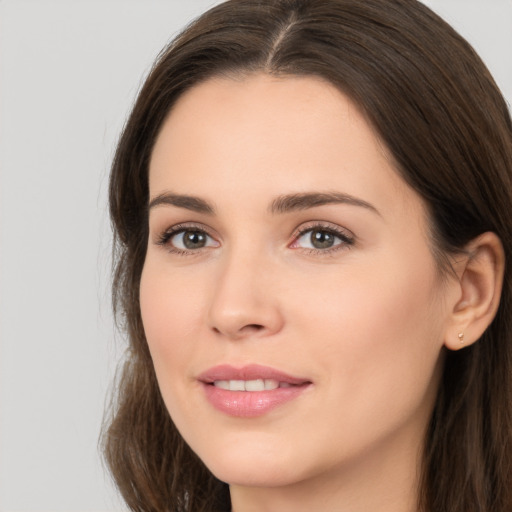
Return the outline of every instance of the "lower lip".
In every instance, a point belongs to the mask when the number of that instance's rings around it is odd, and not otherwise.
[[[216,387],[214,385],[204,383],[203,386],[207,399],[215,408],[224,413],[231,416],[248,418],[260,416],[292,400],[298,396],[310,386],[307,384],[262,391],[231,391]]]

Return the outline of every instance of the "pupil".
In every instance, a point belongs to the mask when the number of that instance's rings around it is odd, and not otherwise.
[[[183,238],[184,245],[189,249],[192,249],[204,247],[206,242],[206,238],[204,234],[200,232],[196,231],[192,231],[190,232],[186,232]]]
[[[331,233],[324,231],[320,231],[316,230],[311,233],[311,242],[313,246],[318,249],[323,249],[332,247],[334,241],[334,237]]]

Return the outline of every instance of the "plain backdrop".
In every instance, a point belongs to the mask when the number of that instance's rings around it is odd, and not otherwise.
[[[0,512],[109,512],[125,510],[100,462],[97,445],[105,399],[117,362],[123,351],[123,336],[116,335],[110,311],[110,233],[106,201],[109,166],[119,132],[140,85],[156,54],[182,26],[217,1],[209,0],[0,0]],[[424,2],[442,15],[470,41],[485,60],[510,103],[512,98],[512,0],[432,0]]]

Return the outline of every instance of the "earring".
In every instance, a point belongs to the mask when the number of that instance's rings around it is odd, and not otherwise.
[[[459,340],[462,345],[464,344],[464,333],[462,332],[461,331],[458,335]]]

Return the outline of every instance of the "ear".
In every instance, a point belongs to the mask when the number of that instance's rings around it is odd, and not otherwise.
[[[462,257],[456,257],[454,268],[457,275],[457,298],[455,299],[445,334],[444,345],[451,350],[458,350],[474,343],[479,339],[495,317],[499,304],[504,276],[505,258],[502,244],[498,236],[490,231],[479,236],[468,244]]]

